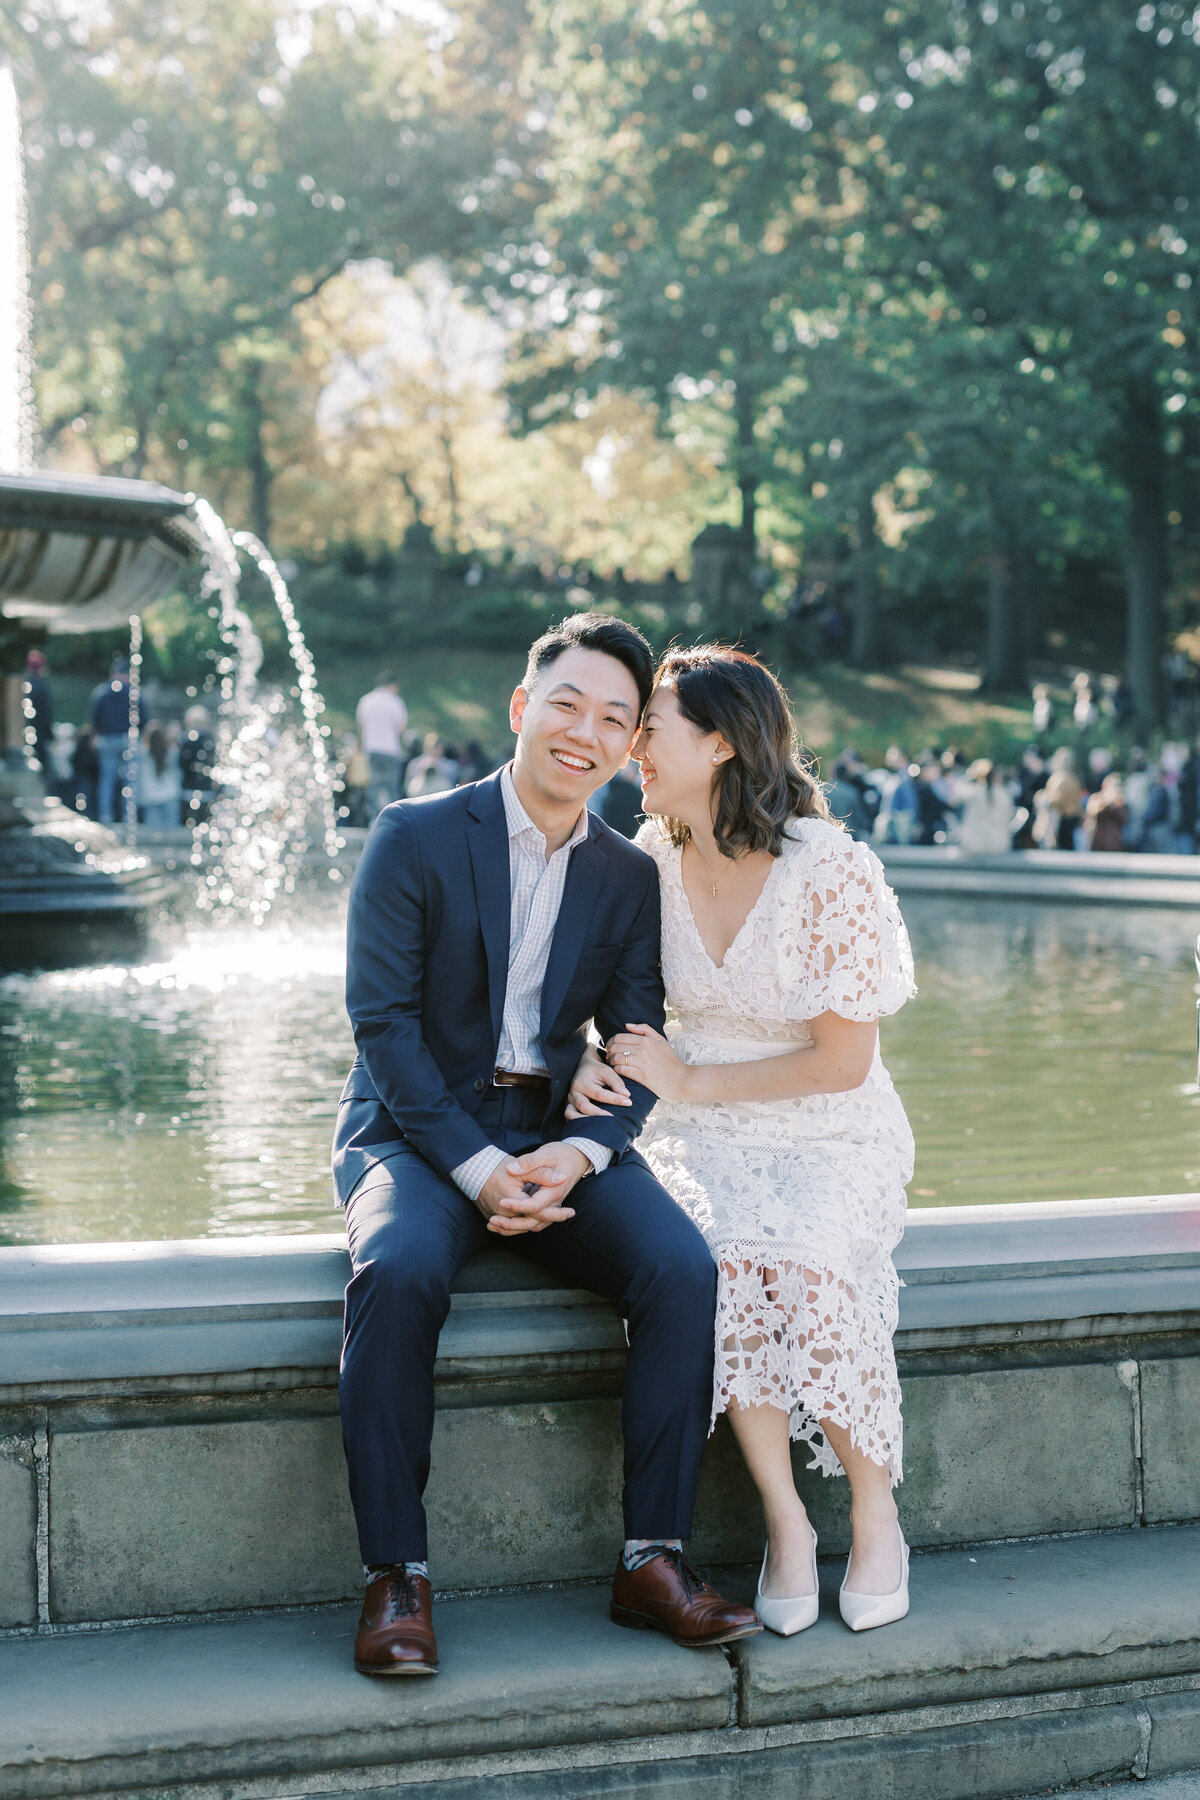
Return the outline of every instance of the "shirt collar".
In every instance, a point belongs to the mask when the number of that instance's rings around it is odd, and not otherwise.
[[[501,776],[501,788],[506,816],[508,835],[511,841],[532,832],[544,852],[546,848],[545,835],[529,816],[519,798],[512,776],[512,764],[504,766]],[[590,828],[589,814],[586,805],[581,811],[572,835],[561,848],[570,851],[588,836]]]

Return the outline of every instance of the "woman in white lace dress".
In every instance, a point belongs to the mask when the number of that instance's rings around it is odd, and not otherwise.
[[[789,1437],[812,1448],[811,1468],[849,1475],[853,1547],[841,1596],[842,1615],[854,1629],[886,1623],[907,1611],[907,1557],[891,1489],[903,1473],[900,1395],[892,1343],[899,1286],[891,1255],[902,1234],[913,1147],[908,1121],[878,1053],[877,1022],[915,993],[907,934],[877,858],[830,819],[818,786],[797,761],[794,725],[782,688],[758,660],[716,646],[667,655],[637,743],[648,820],[637,839],[660,866],[663,975],[674,1022],[665,1038],[636,1020],[605,1047],[609,1067],[592,1054],[581,1064],[571,1096],[577,1114],[623,1102],[625,1078],[644,1084],[660,1097],[638,1144],[657,1176],[702,1230],[719,1267],[714,1415],[726,1410],[763,1501],[768,1538],[756,1605],[766,1624],[789,1634],[817,1617],[815,1539],[792,1477]]]

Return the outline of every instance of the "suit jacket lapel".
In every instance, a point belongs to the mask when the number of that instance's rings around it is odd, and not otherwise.
[[[507,823],[498,776],[477,784],[469,806],[468,843],[474,880],[476,900],[488,966],[489,1003],[494,1045],[499,1045],[508,972],[511,905],[511,885]]]
[[[586,840],[577,846],[571,856],[563,896],[549,953],[542,991],[540,1030],[544,1042],[561,1007],[584,944],[607,866],[607,856],[593,829]]]

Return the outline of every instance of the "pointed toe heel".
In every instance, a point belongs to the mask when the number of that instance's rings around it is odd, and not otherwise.
[[[817,1538],[814,1531],[812,1547],[812,1593],[790,1598],[766,1597],[762,1591],[769,1546],[765,1550],[753,1608],[765,1627],[778,1635],[788,1637],[808,1628],[817,1621],[819,1614],[819,1590],[817,1572]]]
[[[900,1540],[902,1568],[900,1582],[892,1593],[884,1595],[872,1595],[846,1591],[844,1578],[839,1594],[839,1610],[844,1623],[853,1631],[857,1632],[875,1628],[895,1622],[906,1616],[909,1610],[909,1549],[901,1531]]]

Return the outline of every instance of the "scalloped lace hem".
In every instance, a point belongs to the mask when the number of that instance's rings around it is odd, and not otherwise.
[[[772,1404],[788,1412],[790,1438],[806,1444],[814,1453],[808,1467],[830,1477],[845,1473],[821,1426],[824,1419],[849,1433],[852,1446],[890,1471],[893,1486],[903,1480],[901,1398],[892,1342],[895,1317],[895,1287],[879,1292],[873,1304],[844,1276],[805,1259],[802,1247],[738,1241],[713,1246],[718,1268],[715,1383],[710,1430],[732,1401],[742,1406]]]

